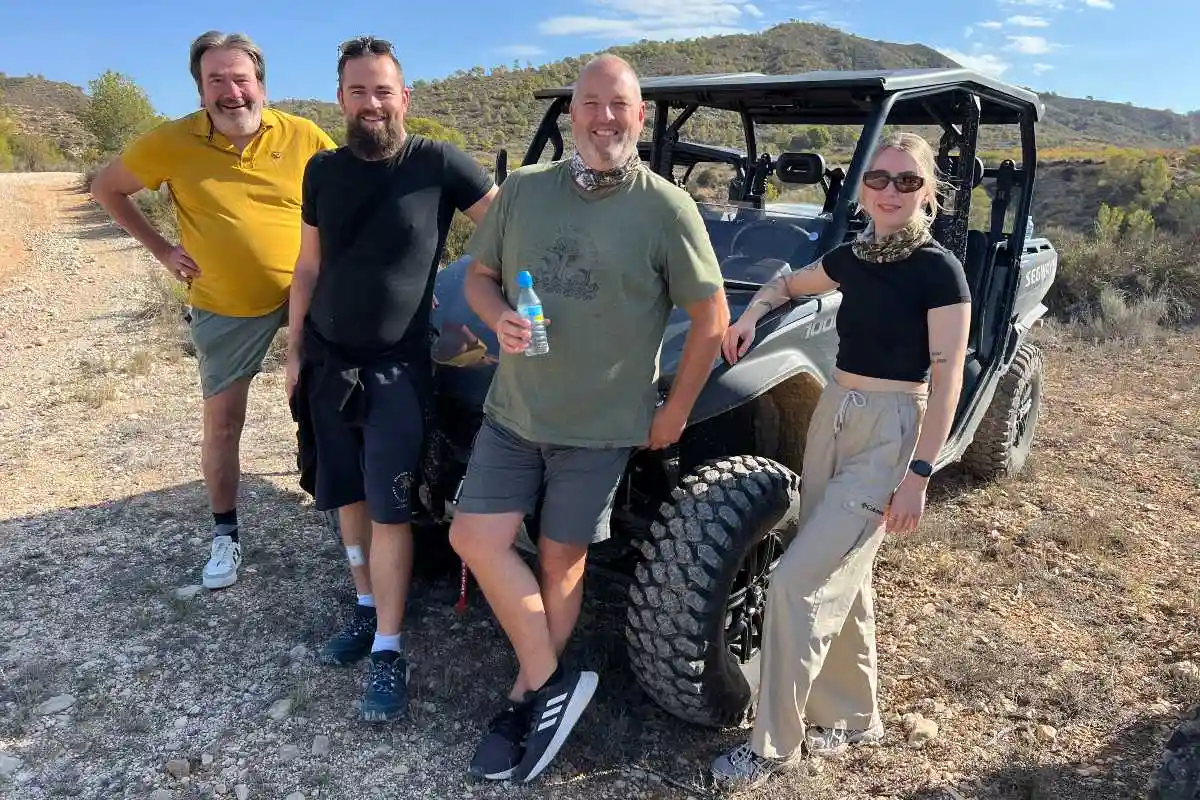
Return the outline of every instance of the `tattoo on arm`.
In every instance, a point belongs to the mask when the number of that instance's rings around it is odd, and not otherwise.
[[[948,359],[939,351],[934,351],[930,353],[931,361],[932,363],[943,364],[948,363]]]

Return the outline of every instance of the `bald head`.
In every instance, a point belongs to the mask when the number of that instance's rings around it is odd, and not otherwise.
[[[593,58],[586,63],[579,73],[572,99],[573,104],[579,100],[582,95],[597,91],[597,87],[601,88],[616,86],[628,93],[634,102],[641,102],[641,96],[639,80],[634,68],[624,59],[614,54],[606,53]]]
[[[614,54],[603,54],[590,60],[579,73],[571,100],[572,133],[576,147],[588,165],[597,170],[610,170],[628,160],[634,152],[646,116],[637,75],[629,63]]]

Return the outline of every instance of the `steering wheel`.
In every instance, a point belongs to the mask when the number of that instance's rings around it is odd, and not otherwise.
[[[788,221],[763,219],[749,224],[736,233],[730,242],[730,255],[743,255],[755,258],[778,258],[782,255],[790,257],[800,244],[788,241],[794,236],[801,237],[806,241],[814,241],[818,236],[795,223]],[[768,252],[743,252],[739,246],[745,237],[760,231],[769,231],[773,234],[784,233],[783,244],[775,244],[780,241],[776,236],[763,237],[766,245],[774,245],[764,248]]]

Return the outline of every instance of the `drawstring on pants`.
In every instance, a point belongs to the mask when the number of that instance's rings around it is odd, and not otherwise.
[[[861,393],[856,390],[847,390],[839,406],[834,422],[834,434],[838,433],[842,429],[849,403],[853,403],[856,408],[865,408],[867,404],[866,397]]]

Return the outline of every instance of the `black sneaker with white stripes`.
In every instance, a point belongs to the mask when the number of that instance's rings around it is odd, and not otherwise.
[[[539,775],[553,760],[590,702],[598,684],[598,675],[594,672],[565,671],[560,679],[548,683],[535,693],[529,719],[529,726],[525,741],[524,754],[512,777],[522,782],[529,782]]]
[[[522,759],[524,739],[528,730],[533,701],[531,692],[525,702],[517,703],[510,700],[505,708],[490,721],[488,732],[478,746],[468,769],[470,776],[492,780],[506,780],[513,776]]]

